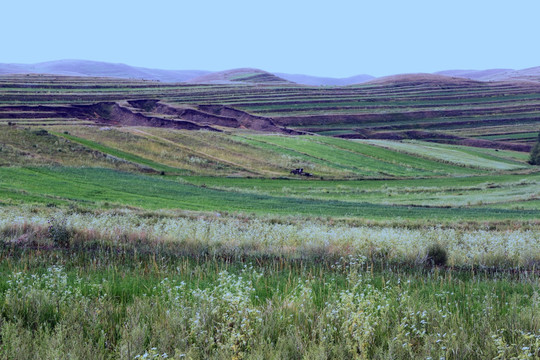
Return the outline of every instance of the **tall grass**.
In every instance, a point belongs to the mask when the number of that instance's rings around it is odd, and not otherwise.
[[[149,256],[128,261],[119,254],[99,252],[93,254],[93,261],[82,261],[82,252],[27,252],[17,254],[19,262],[2,266],[0,332],[2,339],[0,357],[11,359],[128,359],[143,358],[206,359],[210,358],[247,359],[276,358],[389,359],[428,358],[465,359],[506,358],[532,358],[540,354],[540,308],[539,283],[537,278],[500,276],[493,278],[473,277],[450,271],[410,272],[366,272],[363,258],[348,257],[328,267],[321,264],[233,264],[223,261],[196,261],[184,257],[167,260]],[[24,265],[30,263],[38,266],[24,272]]]
[[[84,247],[98,240],[104,244],[136,249],[138,240],[149,244],[150,248],[155,246],[155,253],[164,252],[179,255],[205,255],[235,258],[268,257],[291,259],[335,259],[345,256],[363,256],[371,263],[422,266],[428,261],[428,250],[435,245],[443,250],[447,256],[446,264],[451,267],[506,268],[534,269],[540,264],[540,231],[534,223],[527,229],[521,224],[516,228],[492,229],[490,225],[465,228],[423,226],[407,227],[406,223],[389,226],[374,226],[338,223],[331,219],[284,218],[253,216],[230,216],[216,213],[176,216],[171,212],[142,213],[135,211],[78,212],[57,209],[19,208],[0,208],[0,230],[9,240],[23,244],[44,245],[60,243],[67,244],[66,236],[70,236],[74,246]],[[48,238],[42,237],[45,230],[50,234]]]
[[[201,359],[295,359],[300,358],[345,359],[386,359],[435,358],[439,359],[532,358],[540,355],[540,285],[537,268],[540,257],[540,233],[534,222],[527,228],[496,230],[478,224],[475,228],[387,227],[355,225],[328,219],[229,216],[213,213],[136,212],[132,210],[91,212],[87,210],[26,207],[0,209],[0,359],[125,359],[146,358]],[[439,262],[441,254],[448,258]]]

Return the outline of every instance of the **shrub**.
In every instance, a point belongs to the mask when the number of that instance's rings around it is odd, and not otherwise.
[[[48,131],[43,129],[38,129],[40,130],[33,131],[34,135],[41,136],[45,136],[49,135]]]
[[[65,218],[53,218],[48,221],[49,225],[48,232],[49,239],[52,240],[55,245],[62,247],[69,247],[71,242],[72,234],[72,230],[67,226],[67,222]]]
[[[539,134],[537,143],[533,146],[533,147],[530,154],[529,163],[532,165],[540,165],[540,132]]]
[[[432,265],[433,266],[445,266],[447,262],[448,258],[448,255],[446,250],[441,244],[437,243],[428,247],[427,254],[427,263]]]

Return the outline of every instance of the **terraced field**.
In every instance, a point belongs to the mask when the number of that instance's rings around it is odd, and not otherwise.
[[[28,76],[0,76],[0,123],[13,123],[43,125],[96,122],[96,118],[86,113],[75,113],[66,108],[38,107],[34,105],[75,105],[143,99],[153,99],[172,106],[197,110],[198,117],[190,113],[176,113],[172,118],[208,126],[223,124],[231,127],[231,120],[245,115],[218,107],[227,106],[269,120],[276,126],[335,136],[360,138],[397,139],[409,138],[521,151],[528,151],[535,138],[534,134],[540,131],[540,85],[530,82],[477,82],[466,80],[433,81],[421,82],[413,77],[405,78],[398,82],[383,82],[344,87],[310,87],[284,84],[274,85],[193,85],[91,78],[82,79],[65,77],[32,75]],[[147,115],[171,119],[170,110],[168,117],[161,111],[148,109]],[[144,109],[127,108],[131,111],[145,114]],[[100,118],[103,123],[111,120]],[[247,123],[237,125],[245,128]],[[425,133],[413,133],[420,130]]]

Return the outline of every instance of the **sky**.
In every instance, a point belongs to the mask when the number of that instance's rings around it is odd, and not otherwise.
[[[1,5],[0,38],[0,63],[32,63],[64,59],[79,59],[112,62],[151,68],[184,70],[191,69],[216,71],[242,67],[260,68],[266,71],[334,77],[344,77],[362,74],[381,76],[403,73],[430,72],[453,69],[526,68],[540,66],[540,20],[540,0],[491,1],[479,0],[426,1],[414,0],[327,1],[281,0],[159,0],[147,1],[101,0],[85,1],[63,0],[6,0]]]

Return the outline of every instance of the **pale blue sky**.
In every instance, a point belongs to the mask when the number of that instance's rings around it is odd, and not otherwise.
[[[342,77],[365,73],[378,76],[410,72],[431,72],[450,69],[525,68],[540,65],[540,0],[489,1],[479,0],[426,1],[414,0],[332,1],[274,0],[200,0],[196,1],[172,0],[135,1],[113,0],[78,1],[74,0],[4,0],[1,5],[0,36],[0,63],[30,63],[62,59],[82,59],[122,63],[152,68],[218,70],[242,67],[254,67],[275,72],[300,73],[312,75]]]

